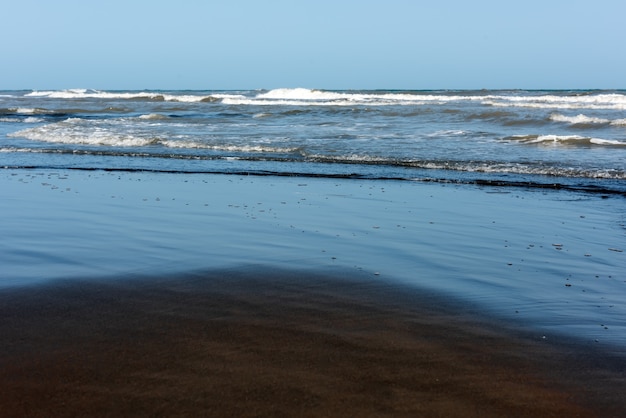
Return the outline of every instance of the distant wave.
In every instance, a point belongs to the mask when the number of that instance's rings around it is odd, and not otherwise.
[[[141,100],[162,101],[185,102],[208,102],[219,101],[221,98],[231,96],[218,94],[212,95],[190,95],[168,94],[157,92],[108,92],[95,90],[81,89],[69,89],[71,90],[51,91],[34,91],[25,95],[28,97],[36,97],[60,99],[85,99],[89,98],[93,99],[120,100]]]
[[[254,97],[232,97],[222,99],[223,103],[235,105],[276,105],[309,106],[315,105],[332,106],[367,105],[372,106],[446,104],[453,102],[476,102],[495,107],[521,107],[567,109],[601,109],[626,110],[626,95],[622,94],[570,95],[537,95],[491,94],[483,95],[478,93],[472,94],[457,94],[453,92],[437,93],[415,91],[407,92],[339,92],[325,91],[297,88],[295,89],[277,89],[258,94]]]
[[[84,89],[77,89],[53,91],[34,91],[25,95],[32,98],[79,99],[91,98],[98,99],[167,101],[180,102],[219,102],[227,105],[296,106],[353,106],[426,105],[448,104],[454,102],[477,102],[488,106],[504,108],[509,107],[519,107],[557,109],[585,109],[626,110],[626,95],[621,93],[594,93],[582,94],[578,93],[546,94],[503,92],[461,91],[443,91],[439,92],[421,91],[331,91],[300,88],[281,88],[248,95],[219,92],[207,94],[175,94],[147,91],[112,92]]]

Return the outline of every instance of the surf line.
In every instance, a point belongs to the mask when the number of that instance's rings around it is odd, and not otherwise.
[[[615,196],[626,197],[626,191],[611,188],[592,185],[571,185],[560,183],[547,183],[528,181],[513,181],[493,179],[457,179],[434,177],[375,176],[371,175],[354,173],[317,173],[286,171],[249,170],[176,170],[120,167],[116,168],[104,167],[82,167],[78,166],[70,167],[43,165],[17,165],[13,166],[5,165],[0,169],[15,170],[58,170],[81,171],[92,171],[130,173],[179,174],[195,174],[248,176],[267,177],[285,177],[318,178],[355,180],[405,181],[416,182],[483,186],[497,188],[539,189],[577,192],[600,195],[604,198]]]

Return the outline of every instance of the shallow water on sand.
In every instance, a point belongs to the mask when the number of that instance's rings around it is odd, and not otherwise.
[[[563,333],[596,343],[614,343],[626,348],[626,277],[625,230],[622,198],[561,191],[542,192],[536,190],[373,180],[347,180],[322,178],[241,176],[233,175],[129,173],[53,170],[0,170],[3,194],[0,209],[3,219],[0,229],[1,286],[18,286],[56,279],[141,275],[243,265],[269,265],[285,267],[350,269],[371,275],[372,280],[398,281],[462,298],[517,324],[530,324],[548,339]]]

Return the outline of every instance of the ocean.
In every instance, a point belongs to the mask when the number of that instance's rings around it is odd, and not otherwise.
[[[626,210],[626,91],[382,91],[334,91],[299,89],[228,91],[121,91],[73,90],[0,92],[0,217],[0,288],[55,279],[139,275],[253,264],[305,268],[353,269],[377,280],[398,280],[468,300],[514,321],[528,321],[543,334],[564,333],[588,340],[626,347]]]
[[[565,187],[624,194],[626,175],[626,91],[328,91],[297,88],[289,89],[238,91],[102,91],[81,89],[56,91],[0,91],[0,147],[1,165],[7,167],[94,169],[325,176],[461,182],[489,182],[505,186],[523,183],[530,187]]]

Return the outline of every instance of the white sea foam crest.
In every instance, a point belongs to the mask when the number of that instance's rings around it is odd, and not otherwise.
[[[89,98],[114,100],[119,99],[128,100],[137,99],[158,100],[178,102],[197,102],[218,100],[221,96],[225,97],[236,96],[238,95],[222,95],[218,94],[214,95],[176,95],[145,91],[137,92],[112,92],[84,89],[68,89],[70,90],[48,91],[34,91],[25,95],[29,97],[42,97],[60,99],[85,99]]]
[[[338,92],[308,89],[304,88],[280,88],[261,93],[253,97],[225,97],[221,100],[226,104],[237,105],[291,105],[295,106],[330,105],[338,106],[361,105],[381,106],[386,105],[433,105],[454,102],[479,102],[483,104],[498,107],[515,107],[569,109],[593,109],[626,110],[626,94],[564,95],[490,94],[486,95],[474,94],[443,94],[419,92],[355,92],[351,91],[343,92]]]
[[[594,124],[608,124],[616,126],[626,126],[626,118],[612,120],[603,118],[591,117],[581,114],[574,116],[567,116],[559,114],[552,114],[549,119],[556,122],[563,122],[568,123],[574,125],[581,124],[579,125]]]
[[[23,118],[23,123],[36,123],[43,122],[44,120],[44,119],[37,117],[36,117],[31,116],[24,119]]]
[[[23,119],[8,117],[4,117],[0,118],[0,122],[7,123],[38,123],[43,121],[44,119],[32,116]]]
[[[524,95],[494,95],[484,96],[484,104],[500,107],[514,107],[568,109],[588,109],[611,110],[626,110],[626,95],[613,93],[614,94],[578,95],[569,96],[551,95],[532,96]]]
[[[626,142],[624,142],[616,140],[610,140],[598,138],[590,138],[589,141],[590,143],[598,145],[618,146],[622,146],[626,147]]]
[[[277,147],[257,144],[257,145],[248,144],[244,145],[224,144],[212,144],[195,141],[177,140],[164,140],[159,143],[167,147],[174,148],[199,149],[206,149],[220,151],[250,153],[290,153],[298,151],[298,147]]]
[[[550,134],[546,135],[515,135],[509,138],[526,144],[566,145],[592,145],[611,146],[626,147],[626,142],[617,140],[597,138],[593,138],[576,135],[557,135]]]
[[[539,135],[534,139],[530,139],[524,142],[531,143],[546,143],[550,142],[557,143],[566,142],[583,141],[587,138],[577,135],[554,135],[551,134],[547,135]]]
[[[622,179],[626,179],[626,173],[619,170],[589,171],[547,166],[530,166],[526,164],[512,163],[486,162],[474,161],[470,162],[456,161],[434,161],[404,160],[403,164],[411,167],[440,170],[451,170],[471,172],[496,173],[533,174],[575,177],[581,176],[595,178]],[[344,162],[363,161],[389,163],[398,163],[398,161],[384,157],[364,156],[356,154],[342,155],[333,155],[311,154],[306,157],[316,160]],[[423,180],[422,177],[416,180]]]
[[[263,100],[270,99],[302,101],[321,102],[329,101],[334,102],[338,101],[343,102],[369,104],[397,104],[443,103],[459,101],[478,101],[483,100],[486,96],[458,95],[436,94],[425,94],[421,92],[389,93],[390,92],[371,93],[349,92],[335,92],[302,88],[284,89],[276,89],[258,95],[254,98]]]
[[[42,108],[19,107],[14,107],[6,109],[10,112],[21,115],[44,115],[54,113],[49,110]]]
[[[146,114],[138,116],[137,118],[141,120],[164,120],[170,118],[166,115],[153,113],[149,114]]]
[[[209,95],[195,94],[171,94],[155,91],[110,92],[85,89],[77,89],[50,91],[33,91],[25,96],[64,99],[79,99],[90,98],[115,100],[132,99],[156,100],[182,102],[208,102],[219,101],[228,105],[267,105],[318,106],[329,105],[338,106],[361,105],[379,106],[390,105],[433,105],[454,102],[479,102],[485,105],[499,107],[516,107],[558,109],[581,109],[626,110],[626,95],[617,93],[586,94],[562,94],[530,95],[526,93],[516,94],[481,94],[474,92],[470,94],[415,92],[388,92],[330,91],[301,88],[280,88],[257,94],[252,97],[240,94],[226,93],[213,93]]]
[[[622,126],[626,126],[626,118],[622,118],[624,119],[618,119],[611,121],[611,125]]]
[[[329,100],[348,99],[355,95],[333,92],[328,92],[317,90],[312,90],[304,88],[296,88],[292,89],[284,88],[276,89],[260,94],[255,97],[258,99],[276,99],[299,100]]]
[[[441,130],[428,134],[425,135],[428,137],[433,137],[437,138],[442,137],[448,137],[459,136],[467,134],[469,132],[462,130]]]
[[[138,135],[131,133],[124,133],[116,132],[91,121],[86,121],[79,118],[71,118],[64,121],[37,127],[29,128],[8,134],[9,137],[19,137],[37,141],[68,144],[101,145],[129,147],[127,146],[143,146],[153,144],[159,141],[156,138],[143,135]]]
[[[407,104],[422,104],[435,101],[450,101],[456,99],[451,96],[443,96],[401,93],[368,93],[323,91],[303,88],[280,88],[261,93],[253,97],[224,97],[221,103],[233,105],[261,105],[322,106],[374,105],[372,106]]]
[[[18,114],[30,114],[45,113],[45,111],[40,110],[36,108],[12,108],[14,109],[9,109]]]
[[[601,118],[591,117],[581,114],[574,116],[567,116],[559,114],[554,114],[550,116],[550,120],[557,122],[563,122],[571,124],[607,124],[612,122],[607,119]]]

